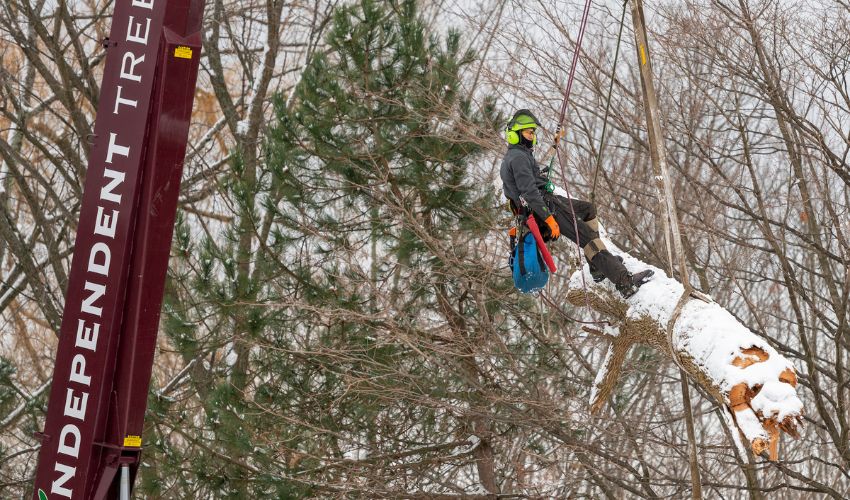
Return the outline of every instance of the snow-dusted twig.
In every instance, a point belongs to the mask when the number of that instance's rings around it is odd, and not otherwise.
[[[43,392],[47,390],[50,385],[50,382],[46,382],[39,387],[27,398],[6,416],[0,423],[0,429],[5,428],[17,419],[26,409],[32,400],[40,396]]]
[[[174,377],[161,389],[157,392],[157,396],[160,397],[167,395],[185,376],[193,367],[199,359],[195,358],[190,361],[178,374]]]

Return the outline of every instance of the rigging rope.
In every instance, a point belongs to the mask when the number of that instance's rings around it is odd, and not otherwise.
[[[603,121],[603,127],[601,135],[599,148],[590,197],[591,204],[595,202],[595,193],[597,184],[598,174],[601,166],[610,111],[610,107],[618,60],[620,49],[626,9],[628,0],[624,0],[623,4],[614,58],[612,66],[611,75],[606,103],[605,113]]]
[[[561,176],[572,216],[577,248],[576,250],[579,263],[582,259],[582,246],[580,242],[577,220],[567,179],[564,168],[564,162],[561,157],[560,144],[561,132],[569,103],[571,91],[579,58],[581,53],[581,48],[589,17],[591,0],[586,0],[582,15],[579,31],[576,41],[576,48],[574,52],[561,106],[555,134],[555,141],[552,147],[557,158]],[[623,28],[627,0],[624,0],[613,67],[603,128],[600,149],[597,161],[597,174],[599,169],[609,113],[611,97]],[[586,307],[590,310],[589,297],[585,275],[582,271],[582,284],[584,292]],[[596,176],[595,174],[591,199],[593,203],[595,196]],[[551,172],[551,161],[549,167]]]
[[[586,28],[591,2],[591,0],[586,0],[582,16],[579,32],[576,43],[576,49],[574,53],[568,78],[567,85],[565,90],[558,121],[558,125],[556,130],[560,130],[565,117],[578,60],[580,55],[582,42]],[[557,150],[557,142],[555,146]]]
[[[563,164],[561,159],[559,145],[561,136],[560,133],[565,118],[572,86],[575,78],[575,73],[580,55],[581,51],[581,47],[589,16],[589,12],[591,4],[591,0],[586,0],[576,42],[576,48],[574,52],[558,120],[555,135],[555,140],[552,147],[555,151],[560,169],[561,176],[564,186],[572,215],[579,261],[581,261],[581,247],[577,223],[577,219],[572,204],[572,197],[569,190],[569,184],[565,175]],[[585,276],[582,271],[582,284],[585,292],[586,306],[590,308]]]

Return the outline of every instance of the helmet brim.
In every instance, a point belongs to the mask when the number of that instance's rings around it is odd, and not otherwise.
[[[511,130],[516,131],[531,128],[539,128],[539,122],[533,114],[527,110],[523,109],[516,112],[511,121]]]

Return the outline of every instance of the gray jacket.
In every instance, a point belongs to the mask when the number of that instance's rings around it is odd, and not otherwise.
[[[528,206],[541,222],[545,220],[552,215],[542,195],[548,180],[542,175],[530,149],[525,146],[517,144],[509,146],[502,162],[500,172],[505,196],[514,202],[517,207]]]

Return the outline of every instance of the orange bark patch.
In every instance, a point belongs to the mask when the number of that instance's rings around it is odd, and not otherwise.
[[[797,384],[797,378],[795,373],[791,368],[787,368],[779,375],[779,380],[782,382],[787,383],[796,388]]]
[[[797,430],[797,426],[801,423],[800,417],[795,417],[787,416],[783,421],[779,423],[779,429],[787,433],[795,438],[799,438],[799,434]]]
[[[746,383],[741,383],[734,386],[731,390],[729,394],[730,407],[735,411],[739,411],[748,408],[749,398],[747,397],[748,387]]]
[[[753,453],[758,456],[762,454],[768,447],[769,445],[768,441],[761,438],[757,438],[751,442],[751,446]]]
[[[779,428],[776,421],[772,418],[764,421],[763,425],[769,435],[768,450],[769,458],[772,462],[778,460]]]
[[[757,347],[749,347],[741,351],[744,356],[738,356],[732,360],[733,365],[740,368],[745,368],[753,364],[767,360],[769,356],[765,351]]]
[[[762,455],[766,450],[767,452],[769,460],[774,461],[778,460],[779,429],[776,423],[773,419],[767,419],[763,424],[769,436],[768,439],[758,438],[754,439],[751,444],[752,450],[756,455]]]
[[[741,353],[751,356],[756,356],[759,361],[763,361],[767,360],[769,356],[765,351],[760,348],[756,347],[748,347],[750,348],[743,349]]]

